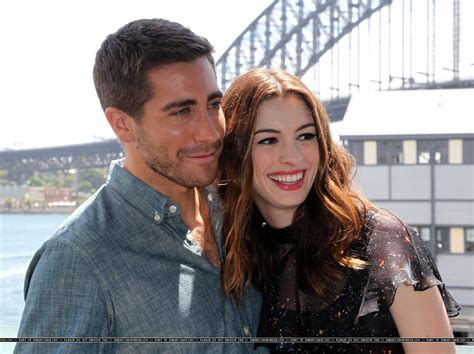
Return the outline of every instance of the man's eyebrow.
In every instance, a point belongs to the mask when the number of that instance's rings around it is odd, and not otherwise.
[[[168,111],[172,109],[181,107],[186,106],[193,105],[197,104],[197,100],[193,99],[182,99],[184,100],[179,100],[171,102],[167,104],[163,107],[162,111]],[[216,98],[221,98],[223,97],[223,93],[219,90],[212,93],[207,97],[208,101],[212,100]]]
[[[254,132],[254,135],[261,133],[281,133],[281,132],[275,129],[271,129],[269,128],[267,129],[261,129]],[[299,131],[304,129],[308,127],[315,127],[315,124],[313,123],[309,123],[305,124],[296,129],[296,131]]]
[[[216,91],[212,93],[208,96],[208,101],[210,101],[216,98],[222,98],[223,96],[223,95],[222,91],[218,90],[219,91]]]
[[[184,100],[179,100],[171,102],[165,105],[162,109],[162,111],[168,111],[172,109],[181,107],[185,106],[194,105],[198,102],[194,99],[182,99]]]

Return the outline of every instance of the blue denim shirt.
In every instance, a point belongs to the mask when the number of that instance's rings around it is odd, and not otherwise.
[[[54,234],[36,253],[27,272],[25,282],[25,308],[18,333],[19,337],[232,337],[256,336],[262,298],[255,289],[249,287],[243,302],[239,304],[223,295],[221,272],[212,266],[197,244],[187,239],[188,229],[181,217],[179,208],[170,200],[124,170],[119,162],[113,161],[106,184],[67,219]],[[216,353],[238,353],[253,352],[253,344],[213,343],[92,343],[26,344],[18,343],[15,353],[64,352],[94,353],[99,352],[130,353],[160,352],[179,353],[203,352]],[[219,249],[222,255],[221,215],[218,198],[212,189],[206,188],[206,193]]]

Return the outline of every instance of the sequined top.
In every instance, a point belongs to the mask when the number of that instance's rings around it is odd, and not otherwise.
[[[438,285],[448,314],[451,318],[459,313],[460,307],[446,290],[433,258],[419,235],[412,229],[406,226],[390,213],[381,211],[368,211],[366,218],[366,223],[363,234],[352,246],[352,252],[369,264],[362,270],[347,270],[342,280],[334,284],[325,300],[307,294],[299,290],[296,279],[295,243],[292,233],[293,226],[282,229],[272,229],[268,225],[265,237],[270,237],[274,240],[272,281],[269,291],[265,294],[258,333],[258,337],[399,337],[398,332],[389,310],[390,306],[393,302],[396,290],[403,283],[412,285],[418,292]],[[358,353],[404,353],[401,343],[369,343],[346,343],[302,344],[278,343],[266,345],[272,352]]]

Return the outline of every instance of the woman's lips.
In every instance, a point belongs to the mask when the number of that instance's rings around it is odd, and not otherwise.
[[[268,176],[271,181],[279,188],[285,191],[292,191],[300,189],[303,185],[305,176],[305,170],[297,170],[293,171],[281,171],[273,173]]]

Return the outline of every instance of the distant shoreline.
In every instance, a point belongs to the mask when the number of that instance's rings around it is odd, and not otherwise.
[[[33,209],[11,208],[7,209],[5,208],[1,208],[0,210],[0,214],[70,214],[76,209],[74,208],[57,208],[37,209]]]

